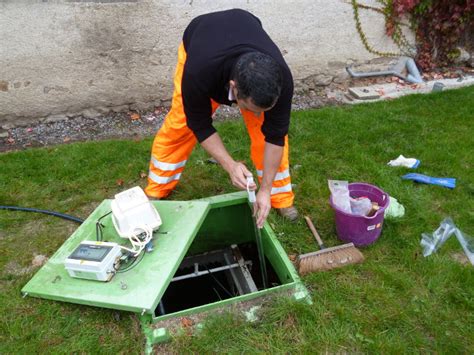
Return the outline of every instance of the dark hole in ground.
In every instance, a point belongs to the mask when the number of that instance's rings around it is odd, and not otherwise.
[[[244,259],[247,260],[251,260],[253,265],[250,271],[253,279],[256,285],[259,290],[263,289],[263,285],[257,248],[255,243],[246,243],[238,245]],[[266,257],[265,257],[267,273],[268,277],[268,283],[269,287],[281,285],[281,282],[272,266]]]
[[[239,296],[236,285],[228,270],[218,271],[219,272],[208,273],[195,277],[171,282],[164,294],[159,305],[155,311],[155,316],[159,316],[176,312],[187,309],[204,305]],[[258,255],[255,243],[246,243],[238,245],[244,260],[253,262],[248,268],[258,290],[263,288]],[[265,258],[266,262],[269,284],[272,287],[280,285],[281,283],[275,271],[267,259]],[[213,261],[206,264],[199,264],[199,271],[211,270],[225,265],[225,262],[219,262]],[[194,267],[190,266],[184,267],[180,266],[174,277],[190,274],[194,272]],[[185,264],[186,257],[182,264]]]

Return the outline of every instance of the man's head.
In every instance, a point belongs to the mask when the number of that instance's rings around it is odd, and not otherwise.
[[[230,82],[230,86],[240,108],[246,110],[259,114],[272,108],[275,104],[281,92],[282,80],[281,70],[279,64],[271,57],[259,52],[251,52],[242,55],[238,58],[233,70]]]

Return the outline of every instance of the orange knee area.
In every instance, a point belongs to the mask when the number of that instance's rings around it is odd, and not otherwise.
[[[170,194],[177,183],[177,180],[174,185],[175,186],[170,186],[164,189],[162,185],[160,185],[156,184],[156,183],[149,179],[148,180],[148,184],[144,191],[145,191],[146,195],[150,197],[157,198],[164,198],[168,196]]]
[[[293,192],[285,192],[287,193],[282,193],[276,194],[271,196],[271,206],[274,208],[286,208],[292,206],[294,202],[294,196]]]

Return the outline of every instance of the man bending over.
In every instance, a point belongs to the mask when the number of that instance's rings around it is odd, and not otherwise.
[[[288,149],[288,136],[293,88],[292,75],[278,48],[263,29],[259,19],[244,10],[235,9],[202,15],[192,20],[186,29],[178,53],[178,62],[174,79],[174,91],[171,109],[154,140],[146,194],[153,198],[163,198],[170,194],[178,183],[188,158],[197,142],[227,171],[234,186],[241,189],[247,189],[247,177],[253,175],[243,163],[235,161],[229,154],[212,124],[212,115],[220,104],[228,105],[237,104],[243,116],[251,142],[251,158],[256,169],[260,185],[255,206],[258,227],[262,227],[272,207],[289,220],[295,220],[299,214],[293,205],[294,196],[289,172]],[[252,184],[251,189],[255,190],[256,186]]]

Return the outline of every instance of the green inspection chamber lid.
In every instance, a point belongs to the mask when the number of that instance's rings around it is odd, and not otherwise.
[[[105,282],[75,278],[70,276],[64,266],[64,262],[83,240],[96,241],[96,221],[111,210],[110,204],[112,200],[104,200],[49,260],[22,289],[22,293],[29,296],[114,309],[143,313],[153,313],[201,226],[210,208],[209,203],[204,201],[154,201],[153,203],[161,217],[163,223],[154,235],[153,243],[154,247],[153,251],[144,255],[142,260],[134,267],[128,271],[116,274],[110,281]],[[102,219],[104,241],[113,242],[130,247],[129,241],[118,236],[113,225],[110,214]]]

